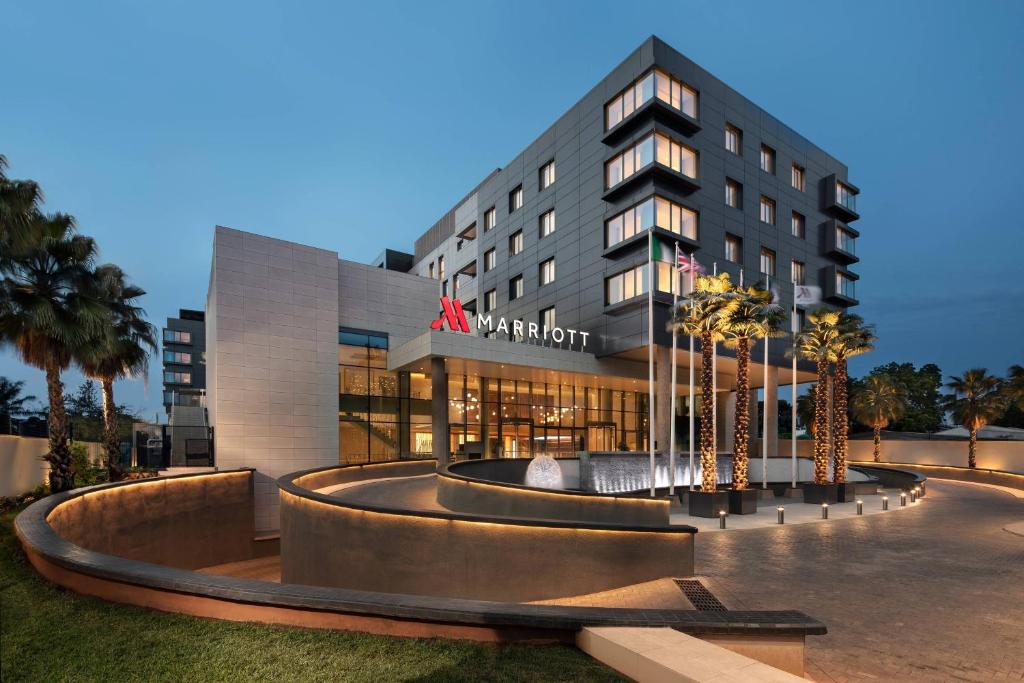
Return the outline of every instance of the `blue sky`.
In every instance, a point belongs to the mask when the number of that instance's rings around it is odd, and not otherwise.
[[[157,326],[180,307],[204,307],[213,225],[221,224],[337,250],[343,258],[368,262],[385,246],[403,249],[493,168],[503,166],[651,33],[662,38],[849,166],[851,180],[860,187],[860,313],[878,326],[879,350],[853,363],[855,374],[889,360],[938,363],[948,375],[979,364],[998,372],[1023,361],[1024,312],[1020,241],[1024,222],[1019,208],[1024,144],[1018,123],[1024,107],[1024,2],[505,2],[441,3],[63,2],[6,0],[0,4],[4,85],[0,99],[0,151],[9,157],[12,175],[41,181],[51,208],[71,212],[102,247],[102,260],[119,263],[148,293],[143,303]],[[118,385],[118,399],[152,415],[160,406],[158,361],[146,395],[140,381]],[[42,374],[2,352],[0,374],[27,382],[33,394],[44,397]],[[80,379],[73,371],[66,380],[72,390]]]

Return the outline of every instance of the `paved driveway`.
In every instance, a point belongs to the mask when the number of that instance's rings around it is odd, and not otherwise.
[[[719,598],[731,608],[798,609],[827,623],[830,635],[808,638],[808,674],[817,681],[904,680],[1024,680],[1024,538],[1002,530],[1005,525],[1024,519],[1024,500],[986,487],[931,479],[923,504],[909,511],[811,524],[697,535],[696,568]]]

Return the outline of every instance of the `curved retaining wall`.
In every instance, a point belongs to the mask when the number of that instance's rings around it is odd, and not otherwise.
[[[308,484],[321,488],[350,475],[340,466],[334,474],[325,470],[295,473],[278,479],[281,492],[281,562],[282,582],[363,590],[499,601],[530,601],[596,592],[664,577],[690,576],[693,572],[693,528],[556,521],[442,511],[417,511],[347,502],[342,495],[328,496],[309,490]],[[415,474],[414,468],[377,466],[371,478]]]
[[[662,526],[669,525],[670,500],[596,494],[576,491],[549,490],[525,486],[509,482],[521,481],[525,471],[520,460],[469,461],[450,464],[437,474],[437,502],[449,509],[470,514],[541,519],[554,519],[602,523]]]
[[[937,465],[924,465],[908,463],[871,463],[863,463],[866,469],[897,471],[902,470],[922,477],[926,476],[939,479],[949,479],[959,481],[988,484],[1024,490],[1024,474],[998,470]],[[863,466],[857,463],[858,468]]]
[[[191,569],[248,559],[253,556],[255,536],[253,470],[214,473],[207,476],[177,476],[122,482],[117,484],[74,490],[68,498],[49,513],[46,521],[59,537],[80,547],[100,553],[178,568]]]

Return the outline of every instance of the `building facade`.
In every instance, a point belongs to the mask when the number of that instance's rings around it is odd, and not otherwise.
[[[178,317],[168,319],[162,331],[163,403],[167,416],[171,414],[173,406],[197,407],[203,405],[206,389],[206,367],[205,363],[206,341],[205,315],[203,311],[180,309]]]
[[[680,343],[677,412],[669,415],[671,339],[667,329],[673,290],[681,286],[671,266],[676,245],[706,266],[749,282],[769,280],[786,307],[793,303],[794,284],[820,286],[827,305],[855,306],[856,195],[845,166],[658,39],[651,37],[513,160],[492,173],[418,239],[411,254],[387,250],[370,266],[339,259],[337,253],[218,227],[205,326],[211,346],[209,392],[218,466],[256,466],[261,497],[257,526],[271,530],[277,524],[275,477],[293,470],[324,465],[415,457],[457,458],[567,455],[579,450],[646,450],[651,412],[656,423],[655,447],[666,450],[673,419],[680,447],[687,436],[689,354]],[[774,416],[778,384],[812,380],[812,368],[802,366],[794,379],[784,354],[789,340],[772,340],[765,364],[750,368],[753,387],[764,385],[765,411]],[[735,365],[725,350],[719,361],[720,444],[729,451]],[[655,406],[649,411],[647,357],[653,343],[657,364]],[[773,450],[778,431],[772,419],[766,436]],[[758,344],[753,354],[763,364],[764,351]]]

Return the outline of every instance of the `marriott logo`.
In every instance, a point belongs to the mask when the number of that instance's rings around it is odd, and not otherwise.
[[[549,339],[558,345],[568,341],[570,349],[578,345],[577,351],[584,351],[590,333],[569,328],[555,327],[533,323],[525,323],[521,320],[514,320],[510,323],[503,317],[496,317],[489,314],[480,314],[476,316],[476,327],[477,331],[503,333],[512,341],[526,342],[530,340],[547,341]],[[441,312],[438,318],[430,323],[430,330],[443,330],[447,327],[448,331],[460,333],[470,333],[471,329],[460,300],[443,296],[440,298]]]

